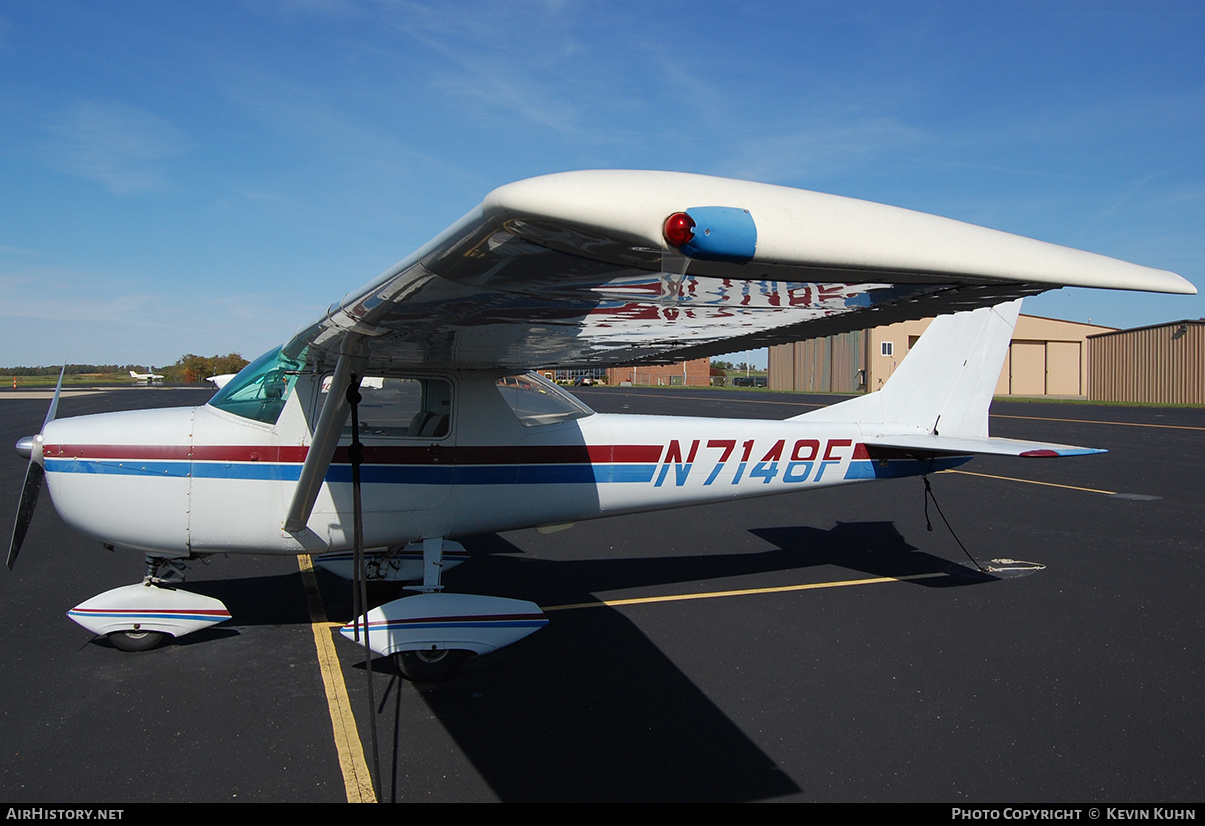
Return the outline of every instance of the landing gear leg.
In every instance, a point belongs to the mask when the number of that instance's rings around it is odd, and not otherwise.
[[[171,588],[184,584],[186,567],[183,560],[150,555],[145,556],[146,572],[144,576],[143,584]],[[160,569],[167,567],[167,570],[160,576]]]
[[[472,652],[466,650],[439,648],[433,645],[430,649],[398,651],[394,656],[396,667],[410,680],[416,682],[432,682],[446,679],[455,673]],[[442,537],[423,539],[423,584],[412,589],[425,593],[434,594],[442,591],[442,578],[444,541]]]
[[[519,640],[546,624],[547,620],[538,606],[530,602],[502,598],[443,592],[441,582],[445,551],[452,555],[463,554],[463,548],[456,543],[436,537],[423,540],[423,583],[409,587],[422,593],[401,598],[372,609],[366,617],[358,617],[343,628],[341,633],[350,639],[355,638],[356,629],[367,623],[373,628],[370,646],[376,653],[386,656],[393,655],[396,666],[405,677],[415,682],[430,682],[449,678],[469,656],[488,653]],[[453,556],[447,560],[449,567],[458,560]]]
[[[423,585],[415,586],[412,590],[429,593],[442,591],[443,550],[444,542],[442,537],[423,539]]]

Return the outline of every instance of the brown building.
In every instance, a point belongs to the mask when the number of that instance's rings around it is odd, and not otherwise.
[[[768,351],[768,385],[771,390],[814,392],[857,393],[866,391],[868,357],[867,344],[871,331],[861,330],[826,337],[770,347]]]
[[[1088,396],[1090,400],[1182,404],[1205,404],[1205,320],[1197,319],[1092,335],[1087,341],[1091,366]]]
[[[684,362],[680,362],[668,365],[650,365],[631,367],[607,368],[607,384],[614,386],[623,383],[646,386],[707,386],[710,382],[710,359],[702,358]]]
[[[923,319],[769,348],[769,383],[770,389],[852,393],[879,390],[933,320]],[[1088,392],[1088,336],[1112,332],[1114,328],[1025,315],[1020,315],[996,390],[996,395],[1085,397]]]

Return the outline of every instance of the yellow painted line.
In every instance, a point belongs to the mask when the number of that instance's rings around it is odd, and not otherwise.
[[[951,469],[938,471],[938,473],[950,473],[975,476],[979,477],[1044,486],[1080,491],[1113,496],[1118,492],[1105,490],[1033,480]]]
[[[895,577],[883,577],[783,586],[651,597],[611,600],[546,607],[541,608],[545,612],[585,608],[612,607],[641,604],[683,601],[764,594],[778,593],[905,581],[948,576],[945,572],[928,573]]]
[[[1115,425],[1120,426],[1205,431],[1205,427],[1197,426],[1128,422],[1118,422],[1098,420],[1087,420],[1064,418],[1007,415],[1001,414],[990,414],[994,418],[1001,418],[1074,423],[1084,423],[1102,425]]]
[[[340,626],[327,620],[314,574],[310,555],[300,555],[298,561],[304,584],[318,660],[328,704],[333,733],[345,786],[347,803],[374,803],[376,799],[370,772],[365,761],[363,750],[342,672],[333,643],[333,635]]]

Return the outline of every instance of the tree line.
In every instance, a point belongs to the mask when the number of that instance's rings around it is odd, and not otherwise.
[[[164,375],[167,382],[198,383],[211,376],[236,373],[249,363],[240,354],[232,353],[224,356],[203,357],[193,354],[184,355],[174,364],[156,371]]]
[[[189,383],[200,383],[210,376],[237,373],[249,362],[239,354],[231,353],[225,356],[217,355],[206,357],[190,354],[183,356],[173,365],[156,368],[133,364],[122,365],[68,364],[64,374],[71,376],[86,374],[116,374],[127,375],[131,371],[142,373],[152,372],[163,375],[166,382]],[[15,367],[0,367],[0,376],[58,376],[62,366],[38,367],[19,366]]]

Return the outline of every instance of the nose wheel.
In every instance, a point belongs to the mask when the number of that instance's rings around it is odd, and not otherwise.
[[[107,638],[114,648],[126,652],[138,652],[151,650],[165,641],[169,635],[163,632],[149,631],[135,631],[118,631],[107,634]]]
[[[443,650],[403,651],[394,655],[395,664],[405,677],[414,682],[433,682],[445,680],[454,674],[468,657],[471,652],[457,649],[441,649]]]

